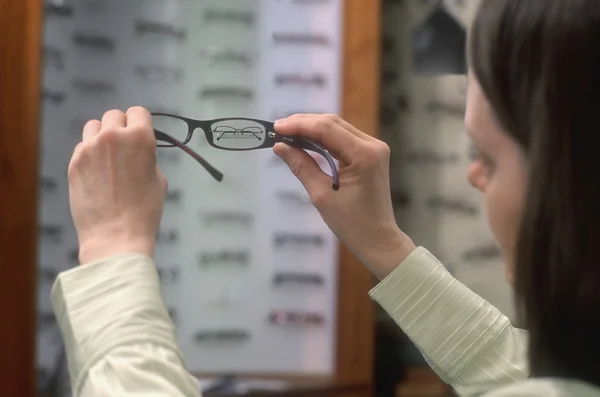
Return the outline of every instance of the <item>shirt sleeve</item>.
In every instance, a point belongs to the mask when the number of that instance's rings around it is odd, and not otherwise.
[[[419,349],[428,363],[444,381],[453,386],[461,396],[475,396],[528,377],[528,370],[526,354],[528,337],[525,331],[514,328],[507,317],[496,308],[455,279],[433,255],[422,246],[414,251],[384,280],[371,290],[370,294],[396,322]]]
[[[52,295],[53,308],[64,339],[73,395],[82,397],[123,396],[173,396],[200,397],[199,382],[186,370],[176,339],[175,329],[162,299],[158,276],[152,258],[140,255],[131,254],[118,256],[86,265],[61,273],[53,286]]]

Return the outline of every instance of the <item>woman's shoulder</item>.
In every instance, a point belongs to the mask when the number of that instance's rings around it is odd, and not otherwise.
[[[539,379],[530,379],[523,381],[514,383],[485,394],[483,397],[600,397],[600,388],[578,381],[565,380],[556,378],[541,378]]]

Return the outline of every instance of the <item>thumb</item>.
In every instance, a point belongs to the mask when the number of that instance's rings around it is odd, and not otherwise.
[[[314,194],[317,189],[321,189],[325,185],[329,188],[331,184],[330,177],[322,171],[315,159],[303,150],[289,146],[283,143],[277,143],[274,147],[273,151],[277,155],[286,163],[292,172],[300,181],[310,195]]]

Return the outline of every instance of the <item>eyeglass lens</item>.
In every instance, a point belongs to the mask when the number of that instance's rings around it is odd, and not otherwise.
[[[213,141],[216,146],[226,149],[251,149],[259,147],[264,143],[265,137],[265,129],[263,125],[252,121],[236,119],[231,119],[213,123],[210,128],[213,136]]]

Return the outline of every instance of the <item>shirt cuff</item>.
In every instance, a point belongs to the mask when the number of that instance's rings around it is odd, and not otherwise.
[[[510,323],[496,308],[455,279],[429,251],[422,247],[418,247],[387,277],[368,293],[389,314],[421,351],[427,360],[443,377],[447,382],[453,381],[481,354],[485,351]]]
[[[53,287],[51,296],[53,308],[64,339],[73,390],[77,392],[91,367],[114,349],[125,344],[138,343],[153,343],[171,349],[181,357],[177,346],[175,329],[162,299],[158,275],[152,259],[136,253],[116,256],[74,268],[60,274]]]

